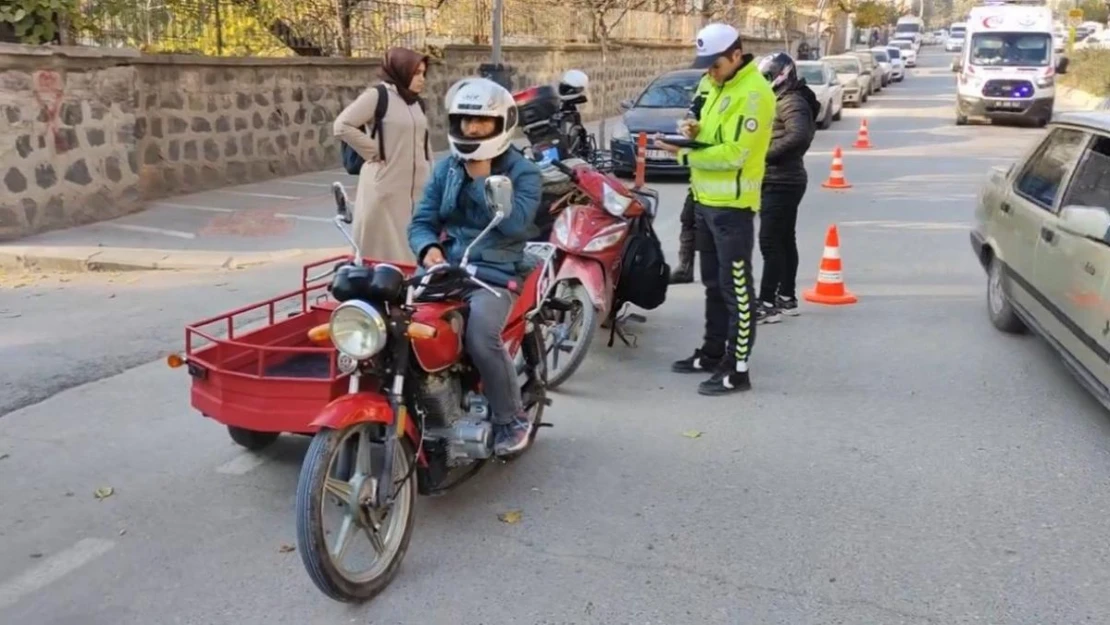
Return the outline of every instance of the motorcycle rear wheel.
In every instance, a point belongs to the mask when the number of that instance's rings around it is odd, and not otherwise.
[[[364,602],[373,598],[388,586],[397,573],[407,551],[414,525],[415,500],[417,492],[412,446],[406,438],[398,439],[394,447],[393,481],[398,482],[392,506],[384,512],[365,505],[351,503],[373,499],[367,479],[379,473],[385,450],[380,426],[376,424],[359,424],[342,430],[322,429],[315,436],[306,455],[299,478],[295,505],[298,549],[307,572],[318,589],[333,600],[344,602]],[[348,570],[342,562],[351,545],[360,538],[378,554],[369,570],[361,573]],[[338,503],[344,510],[343,521],[334,535],[337,545],[329,548],[324,518],[325,507]],[[343,462],[345,455],[341,451],[351,449],[350,442],[358,442],[354,447],[355,462]],[[342,475],[333,476],[333,467],[342,470]]]
[[[570,329],[578,328],[577,340],[568,348],[564,344],[569,337],[561,337],[562,330],[557,330],[563,323],[555,327],[547,326],[544,333],[544,357],[547,361],[548,389],[554,390],[567,380],[583,362],[597,327],[597,312],[585,288],[581,283],[564,281],[555,285],[555,297],[570,303],[575,308],[571,312],[558,313],[562,319],[571,318]],[[565,361],[559,360],[564,350],[567,352]],[[577,324],[573,323],[574,315],[579,317]]]

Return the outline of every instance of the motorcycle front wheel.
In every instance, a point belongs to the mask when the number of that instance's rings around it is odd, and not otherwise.
[[[551,311],[546,323],[544,335],[544,353],[547,361],[548,389],[553,390],[567,380],[583,362],[597,327],[597,312],[585,288],[580,282],[562,281],[555,285],[554,297],[571,305],[571,311]]]
[[[297,547],[309,576],[320,591],[334,600],[345,602],[363,602],[371,599],[387,587],[397,573],[408,547],[414,524],[415,499],[417,490],[412,447],[406,438],[397,439],[394,445],[393,478],[396,485],[391,505],[385,510],[373,507],[376,477],[380,476],[386,448],[384,428],[380,424],[362,423],[342,430],[322,429],[315,436],[304,459],[297,488],[296,505]],[[368,554],[365,568],[352,568],[347,564],[349,557]],[[329,530],[326,518],[329,512],[338,513],[338,527]]]

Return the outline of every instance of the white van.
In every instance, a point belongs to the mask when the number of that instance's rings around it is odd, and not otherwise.
[[[966,32],[966,24],[961,22],[951,24],[948,33],[944,43],[945,51],[950,52],[957,52],[962,50],[963,43]]]
[[[1029,119],[1044,127],[1052,117],[1055,94],[1055,74],[1066,72],[1067,60],[1057,57],[1053,49],[1053,17],[1049,7],[1009,4],[974,7],[970,12],[964,49],[952,69],[958,73],[956,125],[964,125],[972,117],[994,119]]]

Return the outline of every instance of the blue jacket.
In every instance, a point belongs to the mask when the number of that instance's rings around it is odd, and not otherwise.
[[[468,178],[462,161],[452,155],[437,163],[424,189],[423,197],[415,209],[408,231],[410,247],[421,264],[428,249],[434,246],[441,247],[448,263],[459,264],[466,248],[491,221],[494,211],[486,205],[484,193],[484,177],[480,177],[465,186],[466,198],[459,198]],[[539,167],[515,149],[510,149],[491,163],[491,173],[510,177],[513,184],[513,211],[472,250],[469,262],[477,269],[476,277],[494,286],[519,288],[530,267],[525,263],[524,248],[541,202],[542,178]],[[440,233],[446,233],[446,239],[440,242]]]

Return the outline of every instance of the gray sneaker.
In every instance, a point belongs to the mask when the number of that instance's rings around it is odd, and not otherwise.
[[[780,295],[776,297],[775,305],[782,314],[790,316],[798,316],[799,314],[798,300],[794,297],[784,297]]]
[[[782,318],[779,309],[773,304],[766,302],[760,302],[756,309],[756,318],[757,324],[772,324],[781,322]]]
[[[529,444],[532,425],[528,420],[522,417],[517,417],[508,424],[500,425],[494,424],[494,451],[495,455],[501,456],[514,454],[524,450]]]

